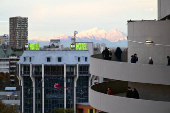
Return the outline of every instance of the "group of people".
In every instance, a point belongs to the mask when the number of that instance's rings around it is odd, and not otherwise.
[[[102,55],[103,54],[104,55],[104,59],[107,60],[111,60],[112,56],[112,52],[110,51],[109,50],[106,46],[104,51],[103,49]],[[121,51],[120,47],[117,47],[116,51],[115,52],[115,56],[117,57],[117,61],[120,61],[121,63],[121,59],[122,49]]]
[[[139,94],[137,90],[135,88],[131,89],[131,87],[128,87],[127,90],[126,97],[128,98],[132,98],[139,99]]]
[[[112,56],[112,52],[108,50],[110,49],[109,48],[105,47],[105,51],[104,49],[102,53],[104,55],[104,59],[107,60],[111,60]],[[121,62],[121,57],[122,51],[119,46],[118,48],[117,46],[115,53],[116,58],[117,56],[117,61]],[[131,56],[131,63],[135,63],[139,60],[138,59],[136,52],[135,54]],[[147,64],[153,64],[153,62],[152,57],[149,57],[149,63]],[[167,66],[170,66],[170,57],[168,56],[167,55],[168,62]]]
[[[139,94],[137,90],[136,89],[136,88],[131,89],[131,87],[128,87],[127,90],[126,97],[128,98],[132,98],[139,99]],[[108,89],[107,94],[110,95],[114,95],[114,94],[110,87],[108,87]]]
[[[131,63],[135,63],[139,60],[138,59],[136,52],[135,54],[131,56]],[[147,63],[152,65],[153,63],[152,57],[149,57],[149,63]],[[170,57],[168,55],[167,57],[168,62],[167,66],[170,66]]]

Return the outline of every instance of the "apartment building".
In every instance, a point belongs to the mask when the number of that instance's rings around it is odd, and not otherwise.
[[[25,44],[28,43],[28,17],[23,17],[17,16],[19,17],[10,17],[9,20],[9,29],[10,27],[9,32],[10,38],[9,43],[12,48],[16,48],[19,49],[25,47]]]

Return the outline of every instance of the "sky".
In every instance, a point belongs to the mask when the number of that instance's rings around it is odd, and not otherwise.
[[[0,35],[9,34],[9,17],[13,17],[17,16],[28,17],[28,39],[33,37],[37,37],[44,38],[54,37],[61,34],[72,36],[75,30],[79,32],[97,27],[101,29],[105,29],[107,31],[111,29],[115,28],[127,34],[127,20],[152,20],[157,19],[157,0],[0,0]]]

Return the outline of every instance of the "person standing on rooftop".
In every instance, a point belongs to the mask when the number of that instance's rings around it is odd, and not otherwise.
[[[153,64],[153,61],[151,57],[149,57],[149,64]]]
[[[117,57],[117,61],[121,62],[121,58],[122,50],[121,51],[120,47],[117,47],[116,51],[115,52],[115,56]]]
[[[109,60],[109,49],[108,51],[107,47],[105,47],[105,51],[104,49],[102,53],[104,55],[104,59],[107,60]]]
[[[131,63],[136,63],[138,60],[137,54],[135,53],[131,60]]]

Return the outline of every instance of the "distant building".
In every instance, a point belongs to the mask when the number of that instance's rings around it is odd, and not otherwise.
[[[0,101],[2,101],[5,105],[10,106],[12,106],[18,110],[20,110],[20,91],[11,90],[11,87],[6,87],[6,91],[0,91]]]
[[[13,48],[21,48],[25,47],[25,44],[28,43],[28,17],[22,17],[18,16],[20,17],[10,17],[9,20],[9,29],[10,27],[9,31],[10,35],[9,45]]]
[[[9,45],[9,38],[8,34],[4,34],[3,36],[0,36],[0,45],[5,44],[5,45]]]
[[[19,58],[23,53],[23,51],[13,51],[10,46],[6,47],[5,45],[1,45],[0,48],[0,72],[2,72],[6,73],[6,72],[10,74],[11,85],[12,84],[14,84],[14,75],[16,67],[16,63],[18,62],[20,58]]]
[[[102,49],[101,48],[99,43],[96,43],[96,48]]]
[[[103,51],[105,49],[106,45],[107,44],[103,43],[101,45],[101,51]]]

